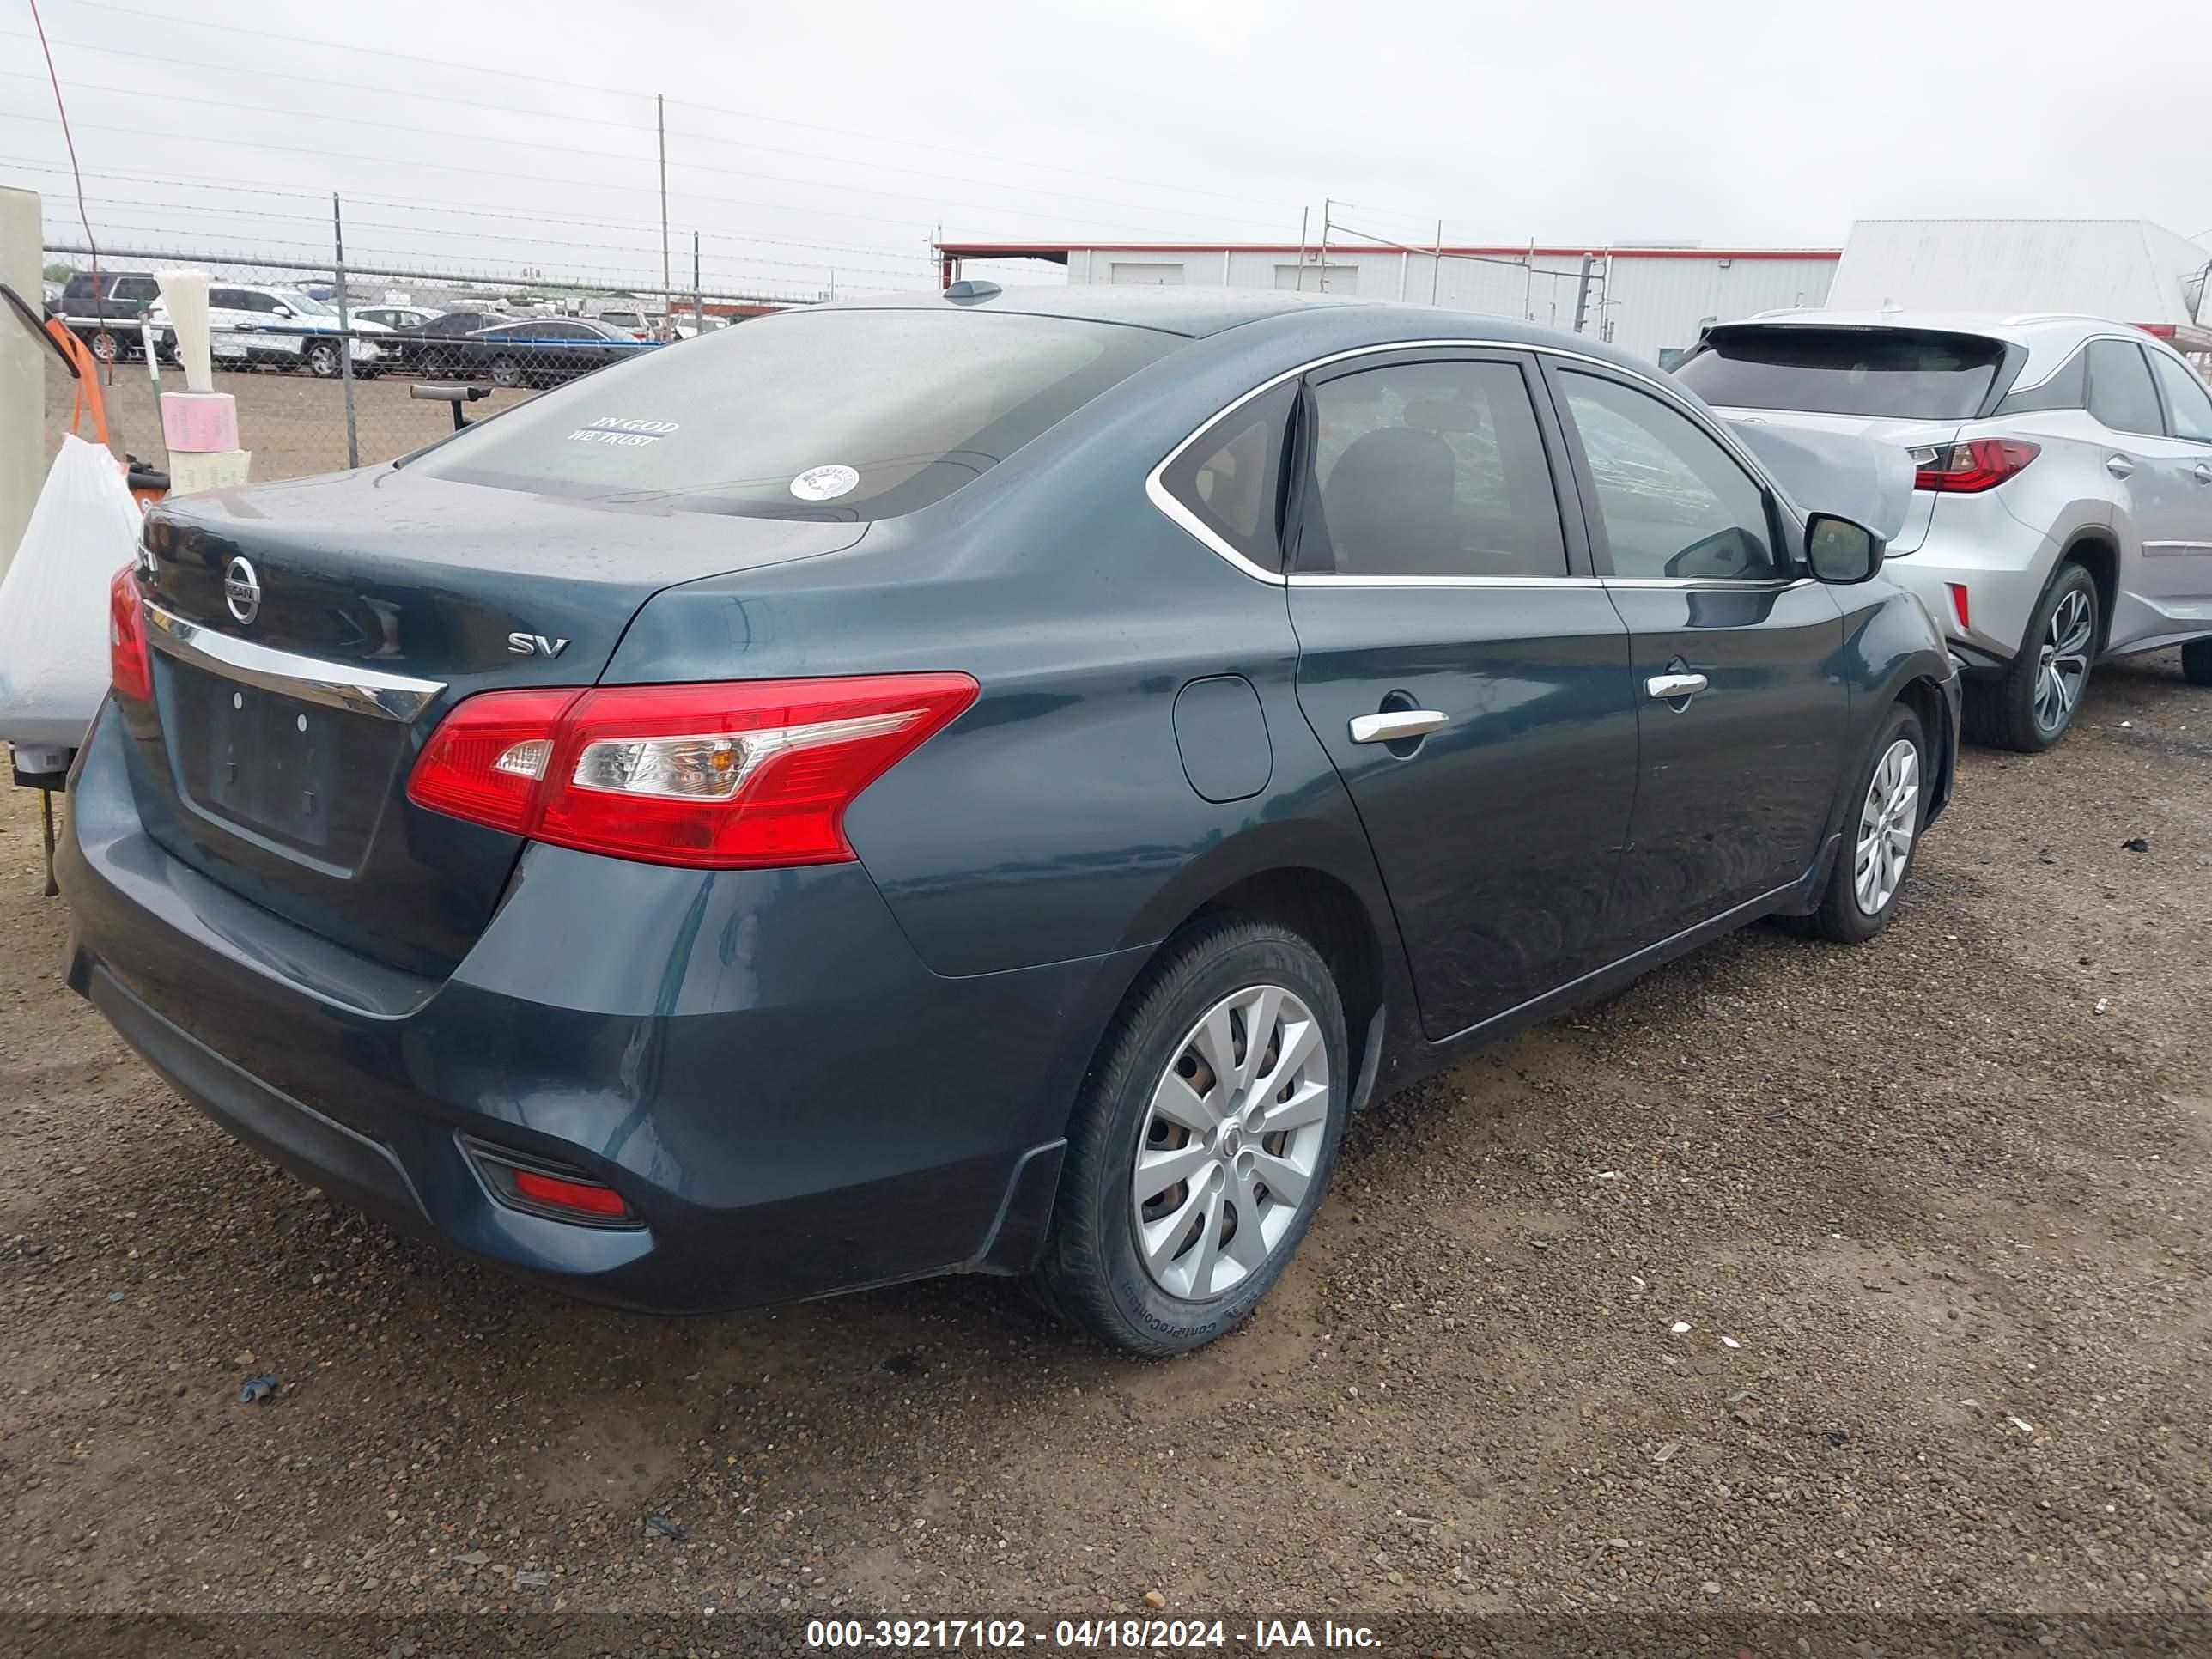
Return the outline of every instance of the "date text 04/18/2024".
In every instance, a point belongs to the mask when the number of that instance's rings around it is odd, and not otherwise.
[[[1299,1650],[1373,1650],[1380,1639],[1370,1626],[1299,1620],[1261,1620],[1246,1627],[1200,1619],[1121,1618],[1057,1620],[1049,1629],[1017,1620],[968,1619],[810,1620],[805,1635],[808,1647],[821,1650],[962,1650],[998,1652],[1030,1648],[1083,1651],[1181,1651],[1243,1648],[1256,1651]]]

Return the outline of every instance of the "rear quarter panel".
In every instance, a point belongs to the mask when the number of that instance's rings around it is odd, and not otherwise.
[[[981,684],[975,708],[868,789],[848,813],[847,833],[921,957],[939,975],[976,975],[1104,953],[1157,940],[1226,885],[1270,868],[1316,868],[1354,890],[1393,954],[1397,943],[1370,851],[1343,786],[1297,710],[1292,681],[1297,647],[1283,588],[1235,569],[1157,511],[1144,495],[1145,475],[1174,444],[1245,390],[1298,360],[1232,338],[1194,343],[1147,368],[940,504],[870,528],[857,547],[798,572],[763,571],[670,589],[644,608],[607,671],[610,681],[957,669]],[[1257,691],[1270,748],[1263,787],[1242,800],[1207,801],[1187,776],[1173,722],[1176,695],[1193,678],[1241,674]]]

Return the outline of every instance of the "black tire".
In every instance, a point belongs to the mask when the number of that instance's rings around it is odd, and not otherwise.
[[[127,354],[119,337],[112,331],[103,329],[95,331],[87,337],[87,343],[92,356],[100,363],[111,365],[121,362]]]
[[[2185,678],[2190,684],[2199,686],[2212,686],[2212,637],[2191,641],[2184,645],[2181,653],[2182,667]]]
[[[452,371],[447,353],[433,348],[422,353],[415,367],[416,372],[427,378],[434,379],[451,376]]]
[[[493,358],[489,366],[489,376],[494,386],[512,390],[525,386],[528,378],[520,362],[510,356],[501,355]]]
[[[2029,754],[2046,750],[2063,737],[2086,695],[2089,668],[2083,669],[2080,688],[2055,720],[2047,720],[2037,705],[2044,651],[2060,607],[2077,594],[2087,603],[2088,628],[2087,658],[2093,665],[2102,635],[2101,602],[2094,577],[2083,565],[2069,561],[2061,564],[2033,612],[2016,656],[2001,678],[1966,681],[1963,735],[1978,744]]]
[[[1917,857],[1925,823],[1931,774],[1929,742],[1917,713],[1900,703],[1891,709],[1856,778],[1843,820],[1843,838],[1820,906],[1809,921],[1812,933],[1837,943],[1858,944],[1871,939],[1888,924]],[[1910,741],[1915,751],[1918,792],[1911,811],[1911,834],[1903,867],[1885,897],[1871,911],[1862,903],[1857,884],[1857,854],[1876,778],[1894,744]]]
[[[306,349],[303,361],[309,373],[316,378],[329,379],[339,377],[343,371],[343,361],[340,355],[340,348],[335,342],[319,341],[310,344]]]
[[[1342,1137],[1351,1080],[1341,998],[1325,963],[1306,939],[1273,924],[1225,917],[1200,923],[1170,942],[1132,988],[1104,1039],[1073,1112],[1068,1148],[1046,1245],[1030,1280],[1031,1291],[1048,1310],[1127,1353],[1158,1357],[1188,1352],[1226,1333],[1244,1319],[1279,1276],[1323,1200]],[[1174,1066],[1180,1075],[1196,1052],[1193,1029],[1227,997],[1261,986],[1286,989],[1304,1002],[1317,1030],[1327,1068],[1325,1097],[1306,1189],[1261,1261],[1240,1265],[1244,1277],[1210,1299],[1182,1299],[1157,1283],[1139,1256],[1133,1191],[1140,1137],[1146,1135],[1155,1092]],[[1218,1216],[1209,1249],[1247,1224],[1231,1199],[1231,1187],[1213,1212],[1200,1207],[1191,1237],[1207,1231],[1207,1216]],[[1293,1149],[1272,1133],[1246,1144],[1229,1139],[1223,1157],[1241,1158],[1249,1176],[1251,1153],[1285,1154]],[[1188,1184],[1167,1188],[1161,1202],[1169,1212],[1192,1190]],[[1200,1247],[1186,1243],[1170,1270]],[[1215,1176],[1211,1165],[1194,1176],[1200,1183]],[[1207,1081],[1204,1097],[1218,1100],[1217,1085]],[[1281,1201],[1269,1194],[1256,1200],[1265,1207]]]

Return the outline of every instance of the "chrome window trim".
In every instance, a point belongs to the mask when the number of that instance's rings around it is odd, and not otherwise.
[[[225,678],[306,702],[399,721],[410,721],[447,688],[445,684],[313,659],[210,630],[145,601],[143,609],[149,643],[168,655]]]
[[[1437,349],[1486,349],[1539,354],[1594,366],[1634,383],[1682,414],[1713,438],[1763,490],[1782,494],[1754,458],[1717,421],[1709,419],[1659,380],[1631,366],[1553,345],[1509,340],[1468,337],[1395,341],[1345,349],[1312,359],[1273,376],[1223,405],[1176,443],[1146,477],[1146,495],[1158,511],[1242,574],[1273,586],[1557,586],[1587,585],[1777,587],[1796,585],[1790,578],[1744,582],[1732,579],[1631,579],[1564,574],[1558,576],[1383,577],[1270,571],[1249,560],[1213,532],[1164,485],[1164,475],[1198,439],[1238,409],[1283,384],[1331,365],[1365,356]]]
[[[2212,552],[2212,541],[2183,540],[2144,540],[2141,544],[2142,553],[2148,557],[2179,556]]]

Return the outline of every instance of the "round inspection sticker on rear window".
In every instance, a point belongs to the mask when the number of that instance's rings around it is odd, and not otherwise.
[[[849,465],[833,464],[810,468],[793,477],[789,486],[790,493],[799,500],[814,501],[828,501],[842,496],[854,489],[860,480],[858,471]]]

